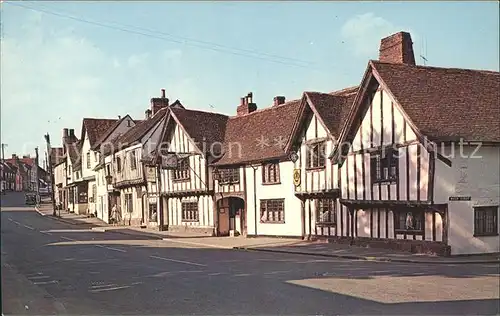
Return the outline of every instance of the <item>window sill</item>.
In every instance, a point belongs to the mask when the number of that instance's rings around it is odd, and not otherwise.
[[[477,233],[472,236],[474,237],[492,237],[499,236],[499,234],[497,233],[491,233],[477,234]]]
[[[278,185],[282,183],[280,182],[269,182],[265,183],[262,183],[262,185]]]
[[[190,181],[190,178],[184,178],[180,179],[172,179],[173,182],[186,182]]]
[[[194,220],[182,219],[181,222],[199,222],[199,220]]]
[[[322,226],[335,227],[336,225],[336,223],[332,222],[316,222],[317,227],[318,226]]]
[[[306,171],[309,172],[321,171],[326,169],[326,167],[324,166],[322,167],[310,167],[306,168]]]
[[[261,224],[285,224],[285,221],[260,221]]]
[[[381,184],[395,184],[397,183],[397,179],[393,179],[389,180],[382,180],[372,181],[372,185]]]
[[[399,234],[416,235],[423,235],[424,231],[422,230],[405,230],[395,229],[395,234]]]
[[[239,184],[239,182],[219,182],[219,185],[232,185]]]

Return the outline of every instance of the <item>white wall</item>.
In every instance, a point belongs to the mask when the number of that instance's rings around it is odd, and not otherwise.
[[[438,146],[439,150],[448,156],[452,162],[452,168],[437,159],[436,163],[435,188],[434,198],[436,203],[448,203],[449,224],[448,237],[451,248],[452,254],[462,254],[500,252],[500,236],[474,237],[474,206],[498,206],[500,202],[500,148],[483,146],[476,151],[478,145],[464,146],[460,153],[460,145],[456,143],[453,156],[451,147],[442,148]],[[472,201],[449,201],[449,196],[470,196]]]
[[[280,184],[262,185],[262,165],[257,166],[254,176],[254,169],[251,165],[246,167],[246,185],[247,191],[246,195],[247,211],[247,235],[302,236],[301,203],[294,193],[293,176],[293,170],[294,164],[289,161],[280,163]],[[284,212],[285,223],[260,223],[260,199],[285,199]],[[254,184],[256,185],[256,191],[254,191]],[[254,198],[254,192],[257,199]]]

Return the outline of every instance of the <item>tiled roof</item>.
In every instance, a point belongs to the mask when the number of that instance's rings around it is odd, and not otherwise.
[[[292,132],[293,122],[297,115],[300,107],[300,100],[293,100],[280,105],[270,107],[240,116],[230,117],[227,123],[224,140],[224,155],[214,164],[219,165],[241,164],[251,162],[258,162],[270,159],[283,157],[285,154],[284,148]],[[238,149],[241,148],[241,156]]]
[[[356,95],[358,88],[356,87],[330,93],[310,92],[304,92],[310,101],[319,114],[320,118],[324,123],[332,136],[338,137],[343,124]]]
[[[81,150],[82,140],[66,144],[66,152],[69,157],[74,170],[76,170],[80,165],[81,167]]]
[[[128,130],[124,133],[115,137],[109,142],[109,146],[105,146],[103,150],[104,155],[108,155],[114,152],[116,152],[131,145],[133,143],[140,140],[152,128],[163,119],[167,112],[168,108],[166,107],[158,111],[154,116],[147,120],[140,121],[133,127]]]
[[[120,120],[114,119],[105,119],[87,118],[83,118],[82,140],[83,138],[83,130],[84,128],[87,132],[89,139],[90,146],[93,147],[98,140],[105,134],[107,133],[110,128],[114,126]]]
[[[383,63],[378,61],[371,61],[370,63],[407,114],[417,127],[424,135],[434,139],[455,138],[463,138],[470,141],[485,141],[500,142],[500,126],[498,122],[500,115],[500,73],[491,71],[443,68],[398,64]]]
[[[64,151],[62,147],[52,147],[51,150],[50,155],[51,165],[53,166],[58,164],[64,161],[65,156],[64,155]]]
[[[195,110],[190,110],[183,108],[171,108],[171,110],[174,115],[190,137],[196,144],[199,149],[206,152],[210,150],[212,144],[217,143],[223,144],[228,116],[222,114]],[[215,144],[212,148],[216,148]]]

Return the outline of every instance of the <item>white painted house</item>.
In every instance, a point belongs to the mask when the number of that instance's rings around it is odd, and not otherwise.
[[[500,78],[499,72],[415,66],[410,34],[401,32],[381,40],[380,61],[370,61],[351,110],[340,134],[339,145],[335,147],[332,156],[338,165],[343,209],[350,214],[341,222],[348,229],[337,236],[358,244],[382,245],[417,252],[433,252],[441,254],[467,254],[499,251],[498,221],[499,203],[499,153],[500,135],[497,121],[500,114],[498,103],[500,96],[498,85]]]
[[[285,97],[279,96],[274,98],[273,106],[259,110],[252,100],[253,96],[250,92],[246,97],[241,98],[241,102],[237,109],[237,115],[228,119],[224,139],[224,148],[222,157],[214,163],[215,185],[214,190],[217,214],[217,235],[226,235],[233,231],[246,236],[279,236],[298,237],[302,236],[302,229],[300,213],[300,201],[294,194],[293,179],[293,163],[285,150],[285,146],[291,134],[293,122],[298,114],[300,104],[300,100],[285,102]]]

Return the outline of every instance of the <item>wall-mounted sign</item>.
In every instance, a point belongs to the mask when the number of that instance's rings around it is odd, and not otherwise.
[[[294,169],[293,174],[293,180],[295,187],[300,186],[301,180],[301,170],[299,169]]]
[[[146,170],[146,177],[148,182],[156,182],[156,171],[154,167],[147,167]]]
[[[177,168],[178,162],[178,157],[177,155],[173,153],[169,153],[161,156],[162,160],[162,167],[165,169],[173,169]]]
[[[471,196],[450,196],[449,199],[449,201],[471,201]]]

